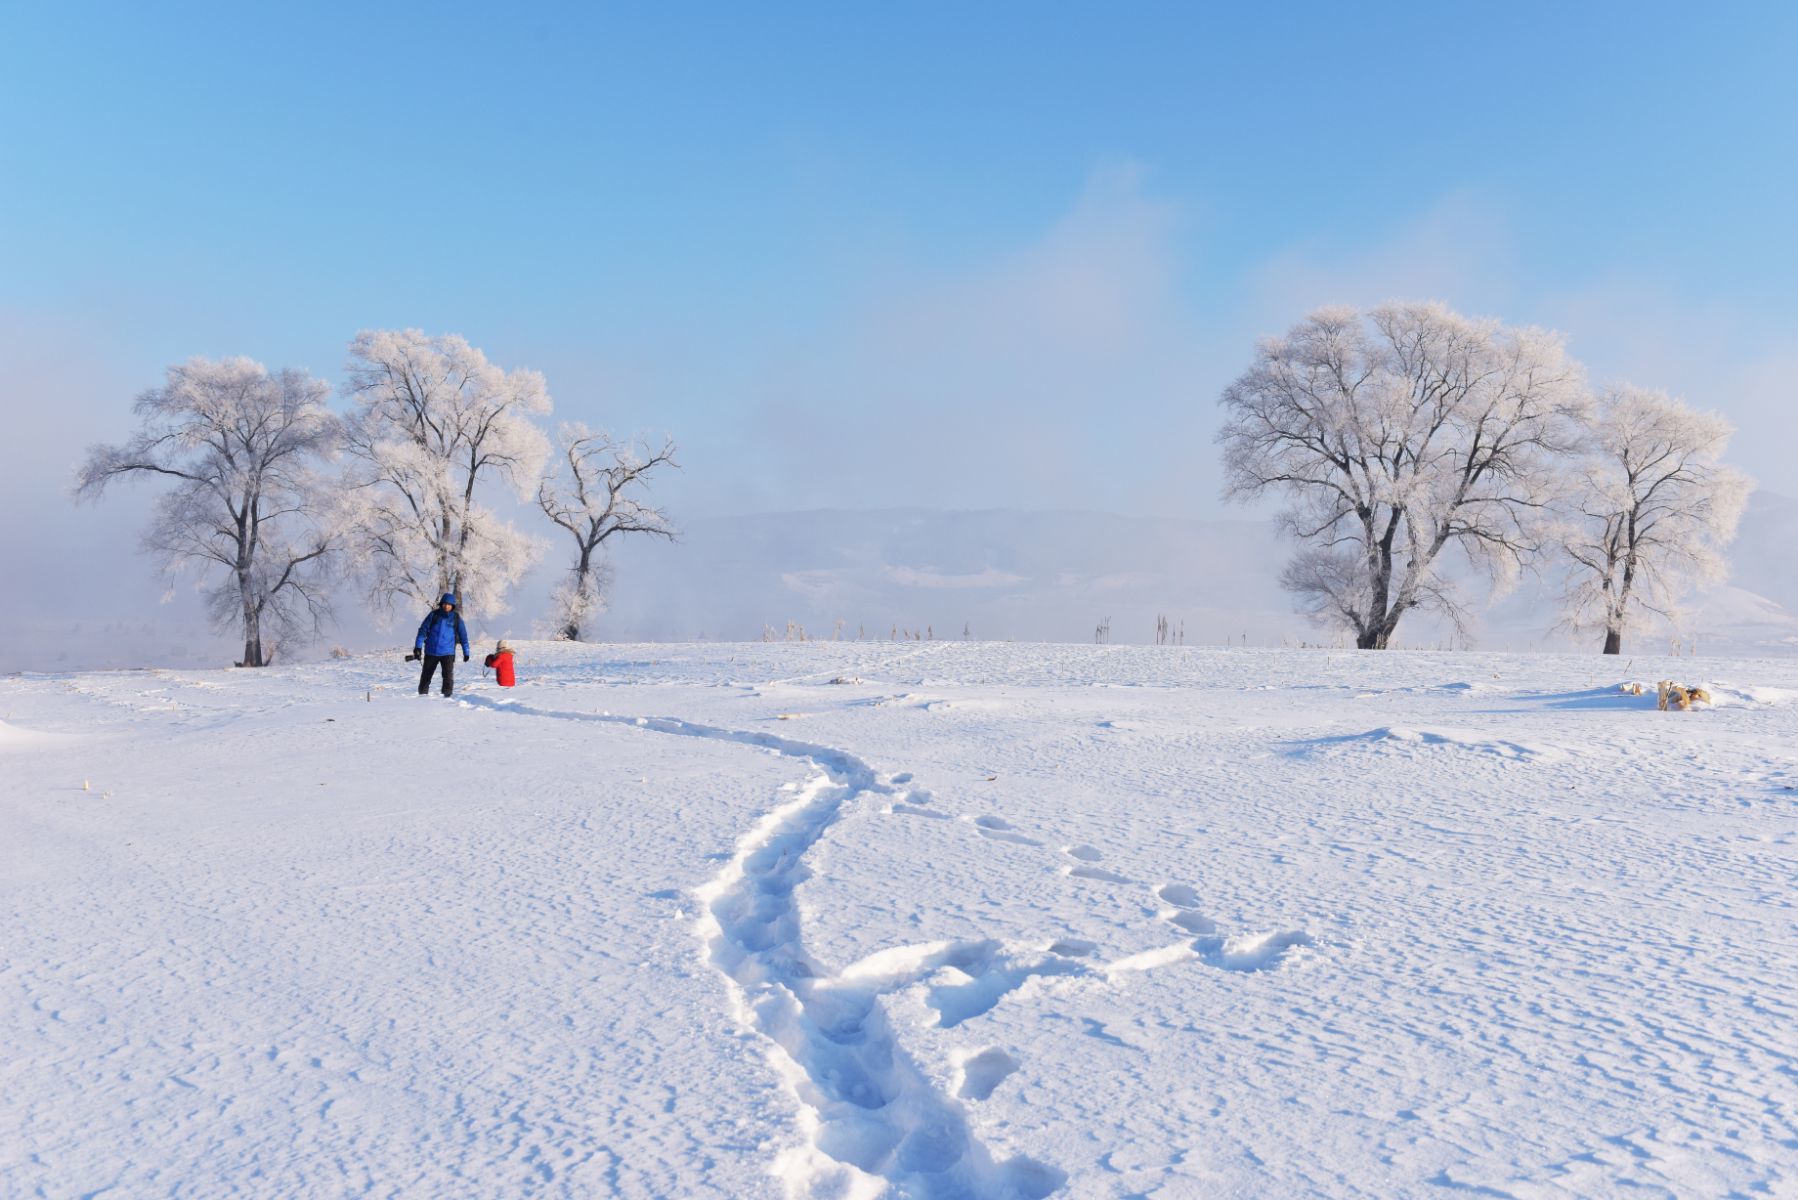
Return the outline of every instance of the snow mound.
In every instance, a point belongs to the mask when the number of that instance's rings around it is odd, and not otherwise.
[[[1565,760],[1567,751],[1539,742],[1493,738],[1470,730],[1442,727],[1394,726],[1379,727],[1360,733],[1312,739],[1300,743],[1294,753],[1300,756],[1366,752],[1396,754],[1409,756],[1436,751],[1456,751],[1493,756],[1504,760],[1553,762]]]
[[[4,752],[38,747],[64,740],[66,736],[43,731],[23,728],[4,720],[0,720],[0,752]]]

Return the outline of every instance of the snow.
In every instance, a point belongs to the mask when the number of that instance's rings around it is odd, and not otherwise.
[[[0,1194],[817,1197],[1639,1195],[1783,1194],[1798,1186],[1798,905],[1798,663],[1770,660],[935,643],[520,646],[520,688],[465,682],[459,699],[419,698],[399,654],[261,671],[114,672],[0,678],[0,1042]],[[1618,684],[1666,678],[1706,685],[1718,703],[1668,714]]]

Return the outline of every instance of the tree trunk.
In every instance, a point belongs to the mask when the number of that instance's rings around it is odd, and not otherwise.
[[[1607,655],[1619,655],[1621,651],[1621,629],[1612,628],[1606,630],[1603,653]]]
[[[1366,620],[1377,623],[1358,631],[1357,649],[1386,649],[1393,618],[1388,609],[1393,579],[1392,548],[1403,512],[1396,508],[1387,516],[1385,532],[1369,546],[1368,563],[1371,587]],[[1374,524],[1364,515],[1363,523],[1371,539]]]
[[[572,616],[562,631],[565,639],[574,642],[580,642],[581,604],[586,592],[591,570],[592,546],[583,546],[575,571],[576,578],[572,602],[572,612],[579,615]]]
[[[259,626],[259,617],[252,608],[245,612],[244,624],[245,646],[241,665],[245,667],[261,667],[265,665],[263,656]]]
[[[255,600],[247,571],[239,570],[238,575],[242,608],[242,620],[245,643],[243,658],[240,665],[244,667],[260,667],[264,665],[260,635],[260,609]]]

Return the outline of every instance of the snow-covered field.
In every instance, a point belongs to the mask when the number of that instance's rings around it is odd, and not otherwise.
[[[1798,662],[979,644],[525,646],[519,688],[501,693],[468,666],[459,700],[419,699],[399,654],[259,672],[131,672],[0,678],[0,1196],[1033,1196],[1791,1196],[1798,1180]],[[1616,689],[1626,677],[1714,683],[1716,707],[1666,715]]]

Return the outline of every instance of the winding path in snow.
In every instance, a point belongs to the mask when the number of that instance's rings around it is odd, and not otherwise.
[[[767,1040],[770,1060],[799,1100],[804,1144],[784,1152],[773,1165],[792,1193],[872,1197],[894,1192],[926,1200],[1040,1200],[1066,1183],[1064,1172],[1021,1155],[998,1163],[973,1133],[960,1102],[939,1092],[904,1050],[879,1000],[882,993],[940,963],[992,958],[996,946],[902,947],[897,970],[870,969],[865,962],[833,976],[806,951],[794,890],[811,875],[803,858],[853,800],[907,794],[859,758],[828,746],[679,720],[551,710],[475,696],[462,699],[465,706],[536,717],[630,726],[664,734],[738,743],[804,763],[814,772],[789,801],[766,814],[739,842],[734,855],[694,896],[703,905],[698,927],[710,961],[729,981],[741,1022]],[[962,1094],[979,1099],[980,1080]]]

